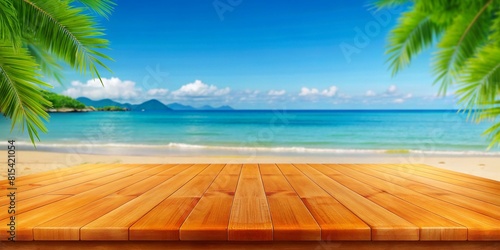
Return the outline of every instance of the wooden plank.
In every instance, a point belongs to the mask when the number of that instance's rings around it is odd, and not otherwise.
[[[296,167],[291,164],[276,164],[283,173],[288,182],[292,186],[294,190],[300,198],[326,197],[332,197],[327,192],[320,187],[310,179],[302,174]]]
[[[235,241],[269,241],[273,239],[273,231],[270,213],[268,203],[265,194],[258,165],[254,164],[244,164],[241,172],[232,207],[228,230],[228,240]]]
[[[73,174],[85,171],[91,169],[95,167],[100,167],[104,165],[111,165],[109,164],[83,164],[75,166],[56,169],[38,173],[28,175],[24,176],[20,176],[16,177],[16,184],[19,186],[25,185],[33,182],[34,181],[39,181],[57,178],[61,176]],[[0,187],[6,187],[8,184],[8,180],[0,180]]]
[[[437,187],[427,185],[407,179],[398,176],[398,173],[390,174],[383,171],[378,171],[377,167],[371,167],[368,165],[349,165],[349,168],[357,170],[383,180],[388,181],[397,185],[402,186],[422,194],[469,209],[496,219],[500,219],[500,206],[498,206],[479,200],[441,189]]]
[[[468,240],[500,240],[500,221],[468,209],[445,202],[419,193],[402,186],[367,175],[361,172],[355,173],[351,171],[343,171],[343,173],[350,176],[355,174],[364,176],[365,181],[369,181],[370,185],[383,191],[391,194],[429,211],[440,215],[445,218],[453,221],[468,228]],[[373,167],[382,168],[384,167],[380,166],[371,166]],[[349,169],[347,167],[343,169]]]
[[[298,175],[302,172],[290,164],[277,164],[286,178],[302,200],[321,228],[321,238],[323,241],[364,240],[371,240],[371,228],[353,213],[341,204],[309,178],[303,175]]]
[[[228,231],[229,217],[237,184],[242,166],[241,164],[227,164],[217,177],[182,225],[180,229],[180,240],[184,240],[197,241],[201,240],[222,241],[228,240]]]
[[[147,165],[130,168],[126,173],[114,175],[118,178],[110,182],[88,191],[75,195],[69,197],[29,211],[16,216],[18,223],[16,228],[17,236],[16,240],[24,241],[25,240],[33,240],[33,228],[38,225],[61,215],[72,211],[78,208],[94,201],[115,193],[115,192],[141,180],[130,175],[142,171],[151,171],[155,169]],[[2,226],[7,224],[8,220],[2,220],[0,227],[0,237],[5,237],[7,226]]]
[[[182,224],[180,231],[179,239],[185,241],[228,241],[228,229],[229,217],[233,201],[233,196],[214,195],[214,196],[209,195],[202,198],[194,208],[191,213]]]
[[[16,205],[16,213],[18,214],[29,211],[36,208],[52,203],[65,198],[69,197],[69,195],[41,195],[36,197],[27,199],[21,202],[16,202],[15,207]],[[2,220],[10,217],[12,215],[8,213],[8,207],[12,205],[8,204],[6,205],[0,206],[0,211],[2,211],[2,213],[0,213],[0,220]]]
[[[172,168],[171,172],[175,170],[179,173],[152,189],[144,193],[133,200],[121,206],[81,228],[80,236],[82,240],[129,240],[129,228],[140,219],[148,212],[176,191],[209,165],[205,164],[197,164],[192,166],[183,164]],[[186,204],[192,204],[194,199],[179,199],[170,206],[178,206],[180,212]]]
[[[444,249],[463,250],[473,250],[477,249],[488,250],[495,250],[500,249],[500,242],[472,242],[468,241],[452,242],[438,242],[404,241],[400,242],[390,241],[381,242],[367,241],[361,242],[357,241],[327,242],[308,241],[298,242],[212,242],[160,241],[152,241],[148,242],[142,241],[33,241],[31,242],[0,242],[0,246],[2,250],[64,250],[69,249],[74,250],[103,249],[138,250],[163,250],[167,249],[182,250],[284,250],[301,250],[305,249],[326,250],[384,250],[393,249],[416,250],[440,250]]]
[[[114,195],[112,196],[108,196],[87,204],[67,213],[45,222],[33,228],[34,240],[44,240],[42,241],[50,240],[54,241],[61,240],[65,241],[69,240],[80,241],[80,228],[101,216],[113,210],[131,200],[135,198],[134,196]]]
[[[261,176],[263,182],[265,193],[267,197],[273,196],[293,196],[298,197],[295,191],[282,174],[280,170],[276,165],[272,164],[259,164],[259,169],[265,169],[264,171],[269,173]]]
[[[439,168],[432,166],[424,164],[405,164],[404,166],[410,165],[410,167],[414,168],[419,171],[423,171],[434,174],[453,178],[466,181],[470,183],[474,183],[478,185],[499,189],[500,191],[500,181],[498,181],[481,177],[454,171],[442,168]]]
[[[268,200],[273,226],[273,240],[278,241],[321,240],[321,231],[319,226],[309,211],[300,199],[279,169],[275,164],[259,164],[259,168],[274,174],[262,175],[262,180],[264,185],[264,189]]]
[[[90,190],[103,185],[118,178],[116,174],[114,174],[99,178],[93,179],[84,183],[57,190],[58,191],[50,192],[50,194],[69,194],[73,195],[78,194],[85,191]],[[137,171],[134,170],[131,175],[133,178],[137,178],[139,180],[143,179],[147,176],[156,175],[165,171],[176,165],[167,165],[169,166],[153,164],[143,165],[143,170]],[[123,190],[120,190],[120,194],[125,195],[130,195],[134,193],[140,192],[140,190],[147,190],[147,186],[148,187],[155,183],[153,179],[151,183],[147,182],[147,184],[135,183]],[[161,176],[163,177],[157,178],[157,180],[166,180],[165,176]],[[124,171],[117,173],[123,175]],[[166,177],[170,177],[173,175],[166,175]],[[139,187],[138,185],[143,185]]]
[[[444,218],[434,213],[428,211],[416,205],[401,199],[392,194],[380,189],[371,186],[374,180],[356,171],[340,165],[336,165],[328,164],[328,167],[320,164],[311,164],[309,165],[336,181],[359,194],[383,207],[420,228],[420,240],[425,241],[434,241],[439,240],[454,241],[467,240],[467,228],[450,220]]]
[[[350,210],[371,227],[372,234],[371,239],[377,241],[383,240],[390,241],[419,240],[419,228],[413,224],[371,201],[349,189],[328,177],[324,174],[305,164],[294,164],[297,168],[347,208]]]
[[[74,194],[72,193],[59,193],[54,191],[63,189],[68,187],[72,187],[79,184],[87,182],[91,180],[108,177],[108,175],[128,173],[132,173],[134,172],[126,172],[132,170],[126,167],[124,168],[117,167],[119,168],[115,168],[91,175],[86,176],[82,176],[74,179],[39,187],[35,189],[33,189],[26,191],[19,189],[16,199],[19,201],[41,195],[48,194]],[[7,203],[9,198],[7,197],[0,197],[0,204]],[[139,166],[138,164],[134,166]]]
[[[443,182],[470,189],[482,192],[487,193],[487,195],[492,195],[492,197],[496,197],[496,199],[500,200],[500,189],[496,187],[488,187],[469,182],[464,180],[460,180],[452,177],[447,176],[437,175],[433,173],[428,173],[424,171],[419,170],[418,168],[412,167],[412,165],[399,165],[387,164],[383,166],[394,168],[399,170],[397,171],[411,171],[412,174],[427,178],[438,181]]]
[[[473,189],[467,188],[458,185],[447,183],[449,182],[440,181],[430,178],[422,176],[417,172],[413,171],[409,173],[402,171],[400,166],[397,171],[395,166],[385,165],[377,165],[380,167],[390,169],[397,172],[399,176],[415,181],[420,183],[438,187],[442,189],[467,196],[473,198],[481,200],[495,205],[500,205],[500,196],[489,193],[484,192]]]
[[[164,182],[173,176],[164,175],[162,176],[153,175],[176,166],[177,165],[161,165],[155,168],[150,168],[148,171],[138,172],[141,177],[139,182],[135,183],[108,196],[91,203],[58,217],[44,223],[34,228],[34,236],[35,240],[80,240],[80,228],[91,222],[97,218],[117,208],[123,204],[133,199]],[[131,178],[137,178],[139,175],[132,175]]]
[[[161,202],[130,227],[130,240],[180,240],[180,228],[182,224],[198,202],[224,166],[223,164],[211,164],[169,197]],[[172,202],[177,202],[184,201],[180,206],[172,206]]]
[[[58,173],[58,175],[54,176],[43,176],[39,178],[35,178],[21,181],[16,183],[19,189],[20,190],[25,191],[43,186],[51,185],[51,184],[63,182],[73,180],[79,177],[86,176],[97,173],[101,173],[106,170],[110,170],[116,168],[123,167],[118,164],[101,164],[96,166],[92,165],[87,166],[88,169],[81,169],[76,173],[71,172],[67,174],[62,173]]]

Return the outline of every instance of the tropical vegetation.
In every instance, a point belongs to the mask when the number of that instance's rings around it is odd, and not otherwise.
[[[41,92],[44,99],[51,103],[50,104],[45,106],[46,109],[58,109],[63,108],[78,109],[82,109],[86,108],[85,104],[82,103],[70,97],[43,90]]]
[[[127,108],[120,107],[116,106],[104,106],[106,107],[97,108],[98,111],[127,111]]]
[[[0,112],[5,116],[11,119],[12,127],[19,126],[23,131],[26,127],[31,140],[35,144],[35,138],[39,140],[39,131],[46,132],[44,123],[49,117],[44,108],[50,104],[41,91],[42,87],[47,88],[52,86],[46,81],[53,79],[62,82],[62,68],[61,63],[83,74],[89,74],[100,78],[99,69],[108,69],[102,60],[111,59],[102,52],[108,47],[108,41],[103,38],[103,30],[99,28],[96,20],[98,16],[108,17],[114,6],[113,0],[0,0]]]
[[[403,68],[407,67],[414,58],[423,51],[432,47],[435,51],[433,61],[433,67],[435,75],[435,83],[440,84],[440,94],[445,95],[450,87],[454,90],[464,110],[468,110],[470,115],[478,122],[486,119],[494,121],[494,125],[484,133],[490,135],[491,147],[500,143],[500,91],[500,0],[379,0],[375,3],[378,8],[401,6],[409,9],[402,14],[397,25],[390,34],[387,52],[389,61],[393,74],[400,72]]]

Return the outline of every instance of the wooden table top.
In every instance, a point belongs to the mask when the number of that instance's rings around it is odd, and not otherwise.
[[[368,164],[116,164],[87,164],[79,166],[21,177],[16,179],[16,241],[228,241],[456,241],[500,241],[500,182],[424,165]],[[9,224],[11,220],[8,210],[10,198],[3,194],[0,198],[0,242],[9,238]],[[7,194],[8,181],[2,180],[0,187]]]

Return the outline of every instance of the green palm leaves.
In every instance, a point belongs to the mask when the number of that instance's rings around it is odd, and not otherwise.
[[[409,65],[413,58],[425,49],[435,45],[436,51],[433,61],[436,83],[440,83],[440,94],[445,94],[450,86],[455,86],[459,101],[465,108],[472,110],[478,121],[485,119],[495,120],[500,114],[499,110],[500,94],[500,0],[380,0],[375,4],[380,8],[406,4],[412,6],[407,12],[402,14],[397,26],[391,31],[388,50],[390,66],[395,74],[405,67]],[[491,146],[500,143],[500,126],[498,123],[485,132],[491,136],[492,141]]]
[[[106,17],[111,13],[114,3],[110,0],[80,0],[78,5],[87,7],[76,7],[75,1],[67,0],[0,0],[0,112],[12,119],[12,129],[18,124],[24,131],[26,127],[33,144],[35,138],[39,139],[38,131],[47,132],[42,120],[48,120],[48,115],[44,110],[44,106],[50,106],[49,102],[45,100],[41,92],[40,86],[51,87],[41,79],[45,77],[61,81],[61,63],[63,62],[83,74],[89,73],[100,78],[99,68],[108,69],[101,59],[111,59],[100,51],[108,47],[108,41],[102,38],[104,34],[102,29],[98,28],[93,16],[89,10]]]

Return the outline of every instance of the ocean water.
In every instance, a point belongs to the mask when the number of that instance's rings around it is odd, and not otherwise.
[[[239,111],[186,111],[164,112],[101,112],[53,114],[47,126],[49,134],[41,134],[41,142],[37,142],[37,150],[62,151],[77,151],[83,153],[117,153],[141,155],[148,154],[173,154],[194,155],[202,153],[224,154],[275,153],[306,153],[331,154],[354,153],[400,153],[423,152],[431,154],[478,155],[500,155],[500,149],[496,147],[488,150],[488,138],[481,134],[492,124],[467,121],[467,115],[453,111],[291,111],[278,110],[258,111]],[[0,140],[16,139],[18,145],[26,149],[33,149],[26,133],[22,134],[17,130],[10,132],[10,121],[0,118]]]

